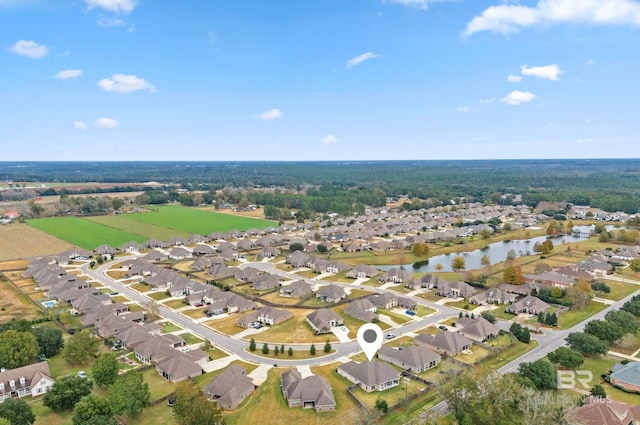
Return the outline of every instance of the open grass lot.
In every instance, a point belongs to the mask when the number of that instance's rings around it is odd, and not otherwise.
[[[22,270],[26,269],[30,261],[28,260],[8,260],[6,261],[0,261],[0,271]]]
[[[188,332],[176,335],[185,340],[185,341],[187,345],[195,344],[204,342],[202,339]]]
[[[162,324],[162,333],[167,333],[174,332],[182,330],[182,328],[176,325],[172,322],[165,322],[163,323]]]
[[[11,223],[13,224],[0,226],[0,261],[56,254],[72,248],[72,244],[53,235],[22,223]]]
[[[568,310],[560,313],[558,319],[558,327],[566,329],[570,328],[592,316],[594,314],[602,310],[607,307],[605,304],[593,301],[589,301],[585,309],[579,310]]]
[[[319,335],[314,334],[310,326],[306,321],[306,316],[314,311],[313,310],[303,309],[288,309],[293,314],[292,318],[284,322],[274,326],[268,326],[266,330],[253,337],[258,341],[264,342],[293,343],[324,343],[328,338],[331,342],[338,340],[333,334]],[[250,339],[250,337],[244,339]]]
[[[436,310],[432,308],[426,306],[418,305],[414,311],[418,317],[423,317],[427,316],[436,312]]]
[[[469,303],[468,300],[459,300],[461,301],[457,301],[449,302],[445,303],[447,306],[456,308],[471,312],[472,311],[476,308],[479,307],[478,305]]]
[[[87,220],[127,232],[139,235],[148,239],[154,238],[161,240],[167,240],[177,236],[188,238],[190,235],[189,233],[157,225],[136,220],[130,218],[131,214],[119,214],[121,215],[98,216],[88,217]]]
[[[206,316],[206,309],[204,308],[198,308],[194,309],[191,309],[179,312],[182,314],[193,319],[198,319]]]
[[[280,296],[279,291],[268,294],[264,295],[260,297],[261,299],[275,303],[290,305],[294,305],[301,301],[297,298],[286,297]]]
[[[466,353],[462,353],[455,356],[456,359],[470,365],[473,365],[490,356],[491,351],[483,347],[477,345],[473,345],[470,350],[472,352],[468,354]]]
[[[152,299],[158,301],[168,298],[170,298],[170,295],[169,295],[164,292],[158,291],[148,294],[148,296]]]
[[[117,247],[128,241],[144,242],[147,238],[136,234],[130,233],[87,220],[75,217],[68,216],[66,217],[55,217],[51,218],[27,220],[27,224],[32,227],[47,233],[72,244],[91,251],[101,244],[108,244],[112,246]]]
[[[3,274],[0,274],[0,322],[5,322],[15,318],[34,319],[42,315],[42,310],[37,306],[23,293],[6,280]]]
[[[183,299],[177,299],[169,301],[168,301],[162,304],[170,308],[175,309],[176,309],[189,306],[185,303]]]
[[[415,333],[419,334],[423,334],[432,335],[432,336],[437,334],[441,331],[434,325],[431,325],[424,328],[420,329]]]
[[[262,385],[245,401],[234,412],[225,412],[224,417],[228,425],[262,424],[277,425],[302,424],[311,425],[344,425],[354,423],[349,420],[343,421],[347,418],[346,414],[357,409],[355,403],[349,398],[345,390],[346,386],[336,383],[324,373],[331,375],[331,369],[338,365],[333,365],[318,371],[314,370],[314,372],[328,379],[333,390],[337,405],[337,412],[317,413],[311,409],[289,408],[280,388],[280,377],[288,368],[276,368],[269,371],[267,381]]]
[[[486,360],[481,363],[482,370],[494,371],[507,364],[524,354],[538,347],[538,342],[532,339],[529,344],[518,342],[501,352],[496,356]]]
[[[622,339],[611,346],[611,350],[617,352],[622,353],[627,355],[631,355],[635,352],[640,349],[640,330],[635,334],[630,334],[624,335]]]
[[[349,338],[355,338],[357,333],[358,328],[365,323],[352,317],[344,313],[344,309],[348,304],[344,304],[333,308],[333,310],[339,314],[342,318],[345,326],[349,329]],[[377,324],[383,331],[391,327],[385,323],[379,322]]]
[[[617,281],[613,280],[609,280],[605,279],[604,283],[611,288],[611,292],[607,293],[597,292],[593,292],[597,297],[616,301],[621,299],[627,296],[640,289],[640,286],[630,283]]]
[[[444,298],[435,294],[434,290],[430,290],[430,291],[417,294],[418,297],[423,298],[429,301],[435,302],[440,300]]]
[[[120,417],[120,420],[127,425],[149,425],[170,424],[175,423],[173,412],[173,408],[168,406],[167,403],[160,403],[155,406],[144,409],[142,413],[136,418]]]
[[[396,324],[401,325],[409,322],[413,320],[407,315],[403,313],[402,314],[395,311],[393,311],[385,309],[378,308],[377,311],[378,314],[383,314],[391,318]]]
[[[352,288],[349,293],[347,297],[349,299],[354,299],[359,298],[365,296],[371,295],[375,292],[373,292],[369,290],[360,289],[356,289]]]
[[[231,314],[227,317],[219,319],[214,319],[203,322],[203,324],[223,334],[231,336],[237,334],[245,329],[236,324],[239,319],[245,315],[252,312],[246,312],[248,313],[236,314],[238,313]]]
[[[147,292],[151,290],[151,286],[143,283],[135,283],[137,284],[132,284],[128,287],[139,292],[143,292],[141,293]]]
[[[207,235],[215,231],[219,231],[226,232],[235,229],[241,230],[246,230],[250,228],[265,228],[271,226],[277,226],[277,222],[259,219],[250,218],[179,206],[153,206],[156,211],[145,213],[138,213],[126,215],[128,219],[156,225],[171,229],[174,229],[191,234],[195,233],[203,235]]]

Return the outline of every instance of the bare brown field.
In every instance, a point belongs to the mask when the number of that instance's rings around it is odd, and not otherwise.
[[[0,226],[0,261],[7,260],[21,259],[39,256],[56,254],[72,248],[74,246],[41,231],[22,223],[13,223],[5,226]]]
[[[214,207],[205,207],[201,209],[203,209],[231,215],[263,219],[265,218],[264,213],[263,207],[258,207],[256,210],[250,211],[237,212],[232,210],[227,209],[221,210]]]
[[[23,294],[2,276],[0,276],[0,313],[1,321],[5,322],[15,318],[21,318],[29,320],[37,318],[41,315],[40,309],[36,306]]]
[[[14,282],[14,284],[17,286],[21,288],[33,285],[35,284],[33,279],[29,278],[24,279],[18,278],[17,281],[14,277],[13,273],[12,273],[7,276]],[[21,272],[16,272],[16,277],[19,277]]]
[[[0,271],[14,270],[21,269],[26,269],[29,263],[29,260],[10,260],[8,261],[4,261],[0,262]]]

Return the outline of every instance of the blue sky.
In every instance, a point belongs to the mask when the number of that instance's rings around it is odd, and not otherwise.
[[[249,0],[0,0],[0,160],[331,160],[559,158],[640,157],[640,82],[640,0]]]

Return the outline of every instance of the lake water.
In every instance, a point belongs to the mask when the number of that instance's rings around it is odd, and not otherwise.
[[[468,252],[445,254],[434,256],[429,259],[427,264],[423,264],[416,268],[413,263],[402,266],[405,270],[412,272],[421,272],[452,271],[451,266],[451,262],[456,255],[461,255],[465,260],[465,270],[472,270],[482,268],[481,259],[484,255],[488,255],[491,260],[491,264],[505,261],[510,250],[515,250],[516,256],[529,255],[534,254],[533,247],[536,242],[543,242],[547,239],[546,235],[533,238],[521,240],[515,240],[500,242],[496,242],[488,245],[484,248]],[[550,238],[555,246],[583,241],[588,238],[580,236],[565,235],[565,236]],[[576,226],[577,229],[588,231],[593,226]],[[397,266],[390,266],[376,266],[384,271]],[[438,264],[442,266],[441,270],[435,269]]]

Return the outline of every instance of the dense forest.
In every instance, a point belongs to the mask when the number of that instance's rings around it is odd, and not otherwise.
[[[165,184],[171,190],[176,187],[209,191],[227,188],[245,189],[244,195],[249,202],[281,208],[293,208],[319,212],[332,211],[360,211],[365,205],[378,206],[383,205],[386,197],[405,196],[422,200],[428,206],[446,204],[452,199],[464,198],[471,201],[511,202],[511,198],[501,199],[501,194],[520,194],[524,203],[533,206],[540,201],[557,201],[590,206],[609,211],[637,213],[640,208],[640,159],[596,159],[592,160],[493,160],[471,161],[398,161],[336,162],[19,162],[0,162],[0,180],[11,180],[17,182],[65,182],[69,183],[94,182],[127,184],[153,181]]]

